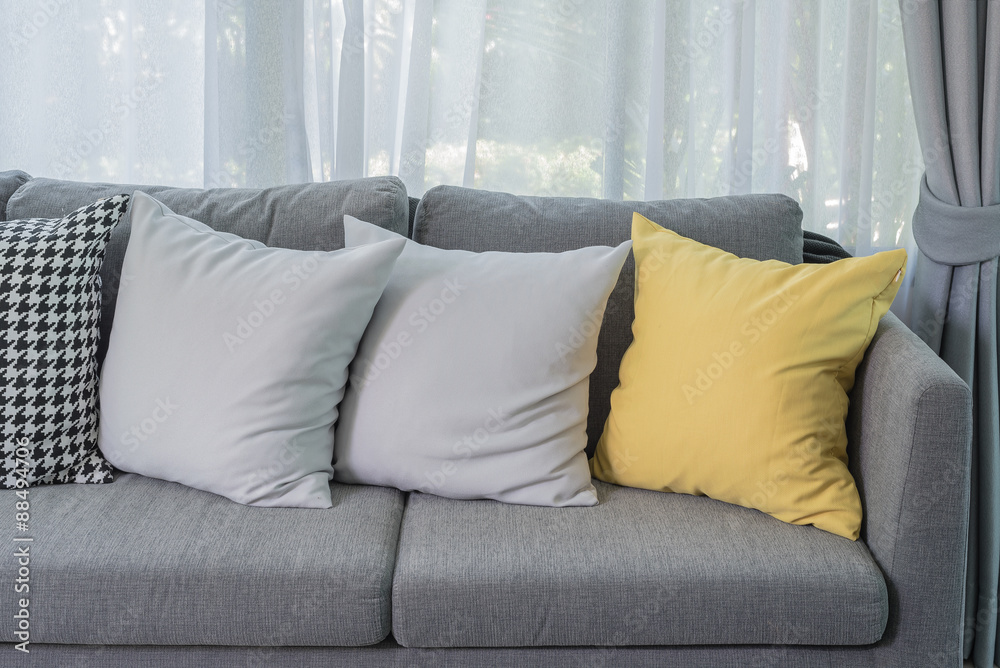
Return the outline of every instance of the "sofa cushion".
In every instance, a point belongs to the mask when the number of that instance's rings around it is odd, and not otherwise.
[[[597,246],[559,253],[479,253],[433,248],[407,240],[352,363],[350,382],[342,403],[335,438],[335,479],[343,482],[388,485],[403,490],[420,490],[451,498],[490,498],[505,502],[547,506],[590,505],[597,503],[585,454],[589,375],[595,366],[598,334],[603,308],[632,245],[629,241],[615,248]],[[402,238],[376,226],[345,216],[345,232],[349,248]]]
[[[99,420],[97,351],[100,313],[99,273],[107,244],[116,225],[127,215],[129,195],[108,198],[82,208],[61,219],[33,219],[0,222],[0,364],[0,396],[2,420],[0,435],[3,445],[2,486],[7,488],[56,483],[100,483],[113,481],[112,467],[98,453],[98,424]]]
[[[757,194],[704,199],[683,199],[645,202],[617,202],[597,199],[528,197],[450,186],[438,186],[427,191],[415,212],[413,238],[418,242],[442,248],[477,251],[540,252],[559,252],[591,245],[615,246],[629,239],[633,212],[637,212],[680,234],[741,256],[762,260],[775,259],[794,264],[802,262],[803,235],[801,227],[802,213],[796,201],[780,194]],[[634,265],[631,257],[624,267],[606,308],[598,345],[598,362],[590,380],[590,407],[588,419],[588,456],[592,455],[608,414],[611,391],[617,386],[620,360],[632,340]]]
[[[132,235],[122,270],[132,278],[122,285],[100,385],[100,449],[115,467],[213,492],[249,506],[329,508],[334,441],[332,432],[358,345],[404,244],[413,242],[371,225],[392,239],[355,249],[306,251],[272,248],[219,231],[177,214],[138,190],[131,206]]]
[[[6,213],[7,202],[13,193],[31,179],[30,175],[20,170],[12,170],[0,172],[0,222],[7,220]]]
[[[508,505],[486,500],[458,501],[413,492],[404,513],[393,585],[393,635],[402,645],[413,647],[488,647],[606,645],[777,644],[856,645],[875,643],[884,631],[889,610],[885,581],[865,546],[809,526],[792,526],[759,512],[706,498],[625,488],[595,481],[600,503],[597,507],[558,509]]]
[[[133,474],[123,474],[112,485],[45,487],[31,490],[30,532],[16,535],[30,538],[30,636],[32,643],[157,645],[306,646],[329,645],[356,646],[376,643],[388,636],[390,621],[389,593],[404,496],[399,491],[377,487],[332,485],[332,509],[257,508],[240,505],[216,495]],[[0,610],[8,620],[15,613],[18,594],[8,585],[0,596]],[[0,574],[10,584],[17,578],[17,558],[0,561]],[[0,641],[13,641],[14,624],[1,624]],[[16,497],[11,492],[3,505],[12,519]]]
[[[590,465],[594,476],[609,483],[660,491],[698,494],[763,511],[792,524],[809,524],[853,540],[859,537],[863,508],[854,479],[848,469],[846,420],[855,372],[901,284],[907,261],[906,250],[898,249],[824,265],[765,262],[742,258],[680,236],[636,214],[632,232],[638,279],[635,300],[634,342],[625,354],[620,371],[621,383],[611,394],[611,413]]]
[[[344,247],[342,217],[346,213],[406,235],[408,226],[408,201],[404,185],[395,177],[380,177],[356,180],[283,186],[261,190],[249,189],[185,189],[160,186],[119,185],[75,182],[38,178],[26,182],[7,201],[7,218],[58,218],[75,209],[104,197],[141,190],[162,202],[175,213],[197,220],[214,229],[265,243],[269,246],[302,250],[336,250]],[[129,277],[122,277],[121,270],[130,232],[130,223],[126,221],[113,232],[102,269],[103,299],[99,362],[105,357],[119,285]]]

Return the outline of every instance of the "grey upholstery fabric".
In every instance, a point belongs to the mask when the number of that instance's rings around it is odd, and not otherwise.
[[[354,668],[360,666],[368,668],[738,668],[902,668],[902,664],[874,664],[869,648],[797,646],[721,646],[596,648],[592,647],[479,649],[475,648],[433,649],[403,648],[390,638],[374,647],[356,648],[312,648],[128,647],[65,645],[31,645],[31,654],[13,657],[12,665],[45,668],[64,666],[91,668],[202,668],[208,666],[241,666],[267,668]],[[5,656],[15,656],[10,645],[0,647]],[[911,664],[908,668],[949,664],[927,664]]]
[[[745,257],[780,260],[795,264],[802,262],[803,237],[801,227],[802,212],[795,201],[782,195],[749,195],[703,199],[684,199],[648,202],[616,202],[597,199],[524,197],[501,193],[440,185],[426,192],[415,213],[413,237],[418,242],[443,248],[477,251],[558,252],[593,245],[617,245],[630,238],[632,213],[636,212],[683,235]],[[620,361],[632,339],[634,263],[630,256],[608,303],[598,345],[598,364],[591,377],[587,455],[592,455],[609,412],[611,391],[617,386]]]
[[[970,206],[949,204],[933,196],[926,177],[921,181],[920,200],[913,214],[913,235],[921,253],[937,264],[956,266],[992,261],[1000,255],[1000,234],[998,230],[1000,218],[1000,187],[995,194],[996,203]],[[942,219],[955,221],[953,225],[939,225]],[[956,235],[956,226],[961,233]],[[996,174],[1000,178],[1000,168]]]
[[[803,230],[803,263],[829,263],[841,259],[852,257],[850,253],[835,241],[823,235],[807,230]]]
[[[6,208],[8,200],[13,193],[25,183],[31,179],[30,175],[22,171],[16,170],[0,172],[0,221],[9,220],[6,216]]]
[[[849,465],[857,483],[865,511],[861,536],[887,579],[891,613],[875,665],[904,666],[959,665],[963,632],[962,608],[966,534],[968,523],[970,449],[972,426],[970,388],[890,312],[882,320],[866,356],[857,371],[848,419]]]
[[[254,508],[237,504],[216,495],[133,474],[123,474],[111,485],[61,485],[35,488],[30,491],[31,515],[30,545],[30,597],[31,641],[42,643],[153,645],[365,645],[380,642],[390,631],[389,593],[404,496],[399,491],[377,487],[332,485],[333,509]],[[17,595],[9,585],[0,594],[0,610],[7,620],[14,616]],[[11,584],[17,576],[17,559],[0,559],[0,578]],[[13,519],[17,498],[11,492],[0,504]],[[13,641],[13,624],[0,624],[0,641]],[[14,545],[12,528],[6,533],[8,546]]]
[[[850,253],[843,248],[840,244],[826,236],[807,230],[803,230],[803,242],[802,261],[809,263],[828,263],[840,259],[851,257]],[[409,197],[409,234],[412,239],[416,212],[420,198]]]
[[[341,577],[345,564],[371,560],[380,573],[391,572],[396,533],[380,547],[371,547],[371,523],[399,515],[400,495],[390,490],[334,486],[335,507],[329,511],[288,510],[297,519],[266,519],[284,511],[238,507],[265,519],[265,523],[237,521],[228,511],[236,504],[173,484],[144,480],[133,492],[117,493],[127,476],[104,488],[88,487],[86,500],[77,485],[32,489],[32,534],[36,540],[32,578],[38,575],[30,655],[15,654],[11,645],[0,646],[0,654],[16,665],[147,666],[262,665],[273,666],[606,666],[669,666],[688,667],[803,666],[893,668],[960,665],[962,630],[961,608],[972,423],[970,389],[892,315],[886,315],[858,373],[849,416],[851,470],[857,480],[866,511],[862,537],[886,578],[890,618],[877,644],[857,647],[727,645],[623,648],[405,649],[390,639],[370,648],[257,647],[273,642],[303,642],[293,634],[311,634],[323,624],[324,644],[343,643],[330,616],[311,615],[308,597],[298,611],[290,612],[288,600],[300,597],[301,572],[324,556],[324,574],[307,580],[322,583],[322,592],[349,587],[374,568],[369,563]],[[227,633],[204,641],[258,646],[236,647],[168,646],[175,640],[153,640],[156,629],[193,610],[210,633]],[[70,642],[125,642],[134,628],[146,633],[150,645],[117,647],[47,644],[46,625],[77,630],[85,638]],[[362,527],[316,522],[316,513],[335,512],[348,506]],[[642,535],[629,535],[610,548],[624,553],[647,544]],[[79,565],[97,565],[96,572],[52,579],[53,565],[80,573]],[[726,549],[755,538],[733,523]],[[13,591],[0,595],[0,614],[13,615]],[[0,576],[12,582],[13,559],[0,560]],[[381,633],[371,633],[371,643],[386,633],[388,610],[381,611]],[[388,591],[372,585],[370,599],[384,601]],[[726,621],[730,610],[717,609],[708,622]],[[584,617],[603,603],[595,600],[575,614]],[[283,608],[265,608],[281,589]],[[199,605],[179,611],[177,601],[190,602],[193,596]],[[2,639],[10,639],[11,625],[0,625]],[[493,545],[510,545],[489,532]],[[193,572],[215,570],[200,581]],[[4,502],[12,518],[14,496]],[[578,558],[584,565],[594,556],[586,552]],[[295,574],[281,581],[290,563]],[[552,510],[591,512],[600,508]],[[331,551],[317,556],[317,544]],[[324,610],[340,609],[334,600]],[[120,573],[132,573],[119,585]]]
[[[269,246],[303,250],[335,250],[344,246],[342,216],[348,214],[405,235],[408,224],[408,202],[404,185],[395,177],[379,177],[359,180],[282,186],[263,190],[243,189],[225,189],[205,190],[147,186],[82,183],[39,178],[29,181],[12,195],[6,207],[9,218],[58,217],[79,207],[110,195],[141,190],[161,201],[175,213],[192,218],[215,229],[263,242]],[[118,287],[127,278],[120,274],[131,227],[127,221],[115,230],[108,248],[102,270],[103,303],[99,362],[104,359],[113,318]]]
[[[493,501],[458,501],[411,493],[403,517],[393,589],[393,635],[402,645],[417,647],[494,647],[594,645],[789,644],[855,645],[873,643],[882,636],[888,605],[885,582],[864,545],[811,527],[792,526],[759,512],[702,497],[638,490],[595,481],[600,503],[597,507],[552,509],[503,504]]]
[[[1000,659],[1000,620],[997,603],[1000,586],[1000,391],[997,342],[1000,301],[997,285],[1000,274],[1000,2],[940,2],[900,0],[902,27],[914,116],[926,169],[912,223],[913,236],[920,250],[911,292],[911,325],[916,333],[973,388],[972,489],[966,570],[964,656],[973,656],[977,668],[990,668]]]
[[[409,197],[408,226],[408,237],[412,239],[416,213],[420,200],[419,198]]]

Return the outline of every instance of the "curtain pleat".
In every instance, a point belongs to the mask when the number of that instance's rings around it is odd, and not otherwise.
[[[224,187],[229,184],[230,178],[222,171],[221,160],[219,118],[219,95],[218,48],[206,48],[204,64],[204,115],[203,138],[203,176],[201,185],[206,188]],[[205,27],[206,43],[212,45],[218,42],[220,33],[218,16],[220,12],[219,0],[207,0],[205,10]]]
[[[474,22],[471,26],[471,34],[475,36],[473,56],[475,67],[471,91],[463,104],[463,114],[465,111],[464,106],[468,106],[467,136],[465,150],[465,157],[462,181],[462,186],[471,188],[475,186],[477,144],[479,137],[479,122],[481,98],[484,86],[483,79],[483,52],[485,45],[486,23],[485,19],[486,13],[482,12],[483,20]]]
[[[856,109],[860,108],[860,113],[854,113],[846,105],[842,116],[851,123],[842,130],[845,136],[855,133],[860,137],[858,151],[844,151],[841,158],[841,173],[851,176],[843,181],[849,185],[849,192],[842,192],[838,230],[851,227],[845,221],[858,220],[860,225],[871,220],[872,190],[872,180],[866,176],[873,172],[875,140],[874,126],[876,109],[876,71],[878,40],[877,25],[877,4],[864,0],[852,0],[848,7],[852,25],[849,38],[857,41],[856,47],[848,49],[848,65],[845,76],[856,76],[863,84],[863,105],[851,105]],[[870,255],[872,251],[871,234],[860,234],[856,236],[855,251],[857,255]]]
[[[1000,585],[1000,449],[1000,418],[996,407],[1000,406],[998,391],[997,322],[997,275],[998,261],[994,259],[980,264],[980,291],[978,319],[976,330],[975,402],[981,407],[976,414],[975,443],[979,444],[979,459],[977,463],[979,483],[977,491],[979,526],[991,527],[988,537],[981,539],[977,549],[987,558],[994,558],[990,563],[980,560],[983,565],[979,570],[980,588],[987,596],[979,602],[982,608],[996,614],[998,589]],[[983,628],[982,643],[992,647],[992,663],[996,660],[998,643],[997,624],[995,617],[993,623]]]
[[[727,181],[729,188],[729,194],[746,194],[751,192],[754,157],[754,116],[753,109],[756,88],[755,81],[756,21],[755,0],[749,0],[740,8],[733,8],[734,16],[738,17],[732,24],[740,26],[740,31],[733,34],[733,40],[738,39],[740,48],[740,67],[738,83],[732,90],[737,96],[735,103],[730,108],[736,111],[736,130],[733,144],[734,168]]]
[[[405,104],[397,174],[407,184],[426,183],[425,170],[426,154],[434,138],[428,135],[434,14],[434,1],[408,0],[408,11],[412,6],[412,27],[410,33],[410,48],[408,62],[407,88],[404,100]]]
[[[601,3],[576,0],[91,0],[51,3],[52,16],[21,0],[0,0],[0,32],[12,46],[1,60],[0,164],[39,176],[197,186],[262,186],[396,173],[414,197],[441,183],[529,194],[633,199],[716,196],[760,191],[783,192],[801,203],[806,228],[834,237],[855,254],[911,244],[909,221],[923,168],[917,145],[899,31],[899,6],[892,0],[635,0]]]
[[[956,638],[956,652],[973,658],[977,668],[993,667],[998,652],[997,599],[1000,580],[1000,397],[998,393],[997,316],[997,258],[983,259],[985,249],[1000,247],[1000,190],[997,184],[1000,149],[997,132],[1000,116],[1000,4],[980,1],[955,3],[901,2],[902,20],[917,129],[926,159],[926,172],[919,203],[913,217],[914,235],[921,250],[912,294],[913,328],[972,388],[974,418],[970,512],[966,581],[966,610],[963,638]]]
[[[414,69],[411,65],[414,49],[415,2],[408,0],[404,5],[398,37],[400,54],[399,65],[396,71],[396,81],[394,87],[395,98],[394,102],[396,110],[393,120],[393,136],[392,149],[389,169],[391,173],[399,174],[404,141],[408,94]]]
[[[666,49],[665,38],[667,15],[665,3],[655,3],[653,18],[653,37],[650,68],[648,118],[648,129],[646,145],[643,199],[648,200],[662,199],[663,187],[663,158],[665,115],[664,101],[665,91],[665,67]]]
[[[604,131],[602,198],[621,201],[625,191],[625,146],[628,133],[627,126],[627,78],[623,76],[607,77],[603,91]],[[607,72],[625,72],[630,62],[629,43],[627,36],[626,12],[627,7],[619,3],[607,3],[605,7],[604,28],[606,32],[605,47],[605,67]]]
[[[337,78],[335,140],[333,175],[334,180],[360,178],[365,175],[365,29],[364,0],[343,0],[342,6],[344,21],[343,35],[339,55],[339,72]]]

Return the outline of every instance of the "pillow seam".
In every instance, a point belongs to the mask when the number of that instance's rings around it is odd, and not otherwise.
[[[860,362],[868,348],[876,330],[881,317],[875,318],[876,304],[878,301],[895,281],[895,277],[902,269],[902,265],[897,269],[897,274],[875,295],[869,298],[870,304],[869,324],[864,338],[857,351],[838,368],[836,376],[839,379],[845,368],[854,361]]]

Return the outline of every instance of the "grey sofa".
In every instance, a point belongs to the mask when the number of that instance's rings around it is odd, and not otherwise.
[[[31,654],[0,647],[0,665],[171,666],[760,666],[960,666],[971,437],[971,395],[967,386],[891,314],[884,319],[857,375],[849,416],[850,464],[866,509],[861,540],[853,542],[810,527],[790,526],[762,513],[700,497],[652,492],[596,483],[601,503],[596,507],[555,509],[447,499],[386,488],[332,484],[334,507],[328,510],[253,508],[176,484],[123,473],[108,485],[62,485],[32,489]],[[766,195],[626,204],[594,200],[529,198],[449,187],[431,189],[420,202],[408,199],[401,181],[389,177],[253,191],[141,187],[176,211],[224,230],[287,248],[332,249],[343,245],[342,217],[346,212],[433,245],[473,250],[552,251],[627,239],[632,209],[690,236],[749,257],[830,262],[845,253],[834,244],[803,235],[770,222],[802,218],[797,205],[786,197]],[[58,216],[101,197],[138,187],[32,179],[22,172],[0,172],[0,219]],[[599,436],[621,356],[630,339],[632,272],[630,260],[609,303],[591,387],[590,452]],[[111,327],[129,228],[117,229],[104,265],[103,339]],[[1,585],[0,616],[10,621],[17,604],[12,585]],[[0,558],[0,583],[17,578],[16,558]],[[0,642],[15,641],[11,621],[0,623]],[[2,505],[13,522],[15,496],[7,491]]]

